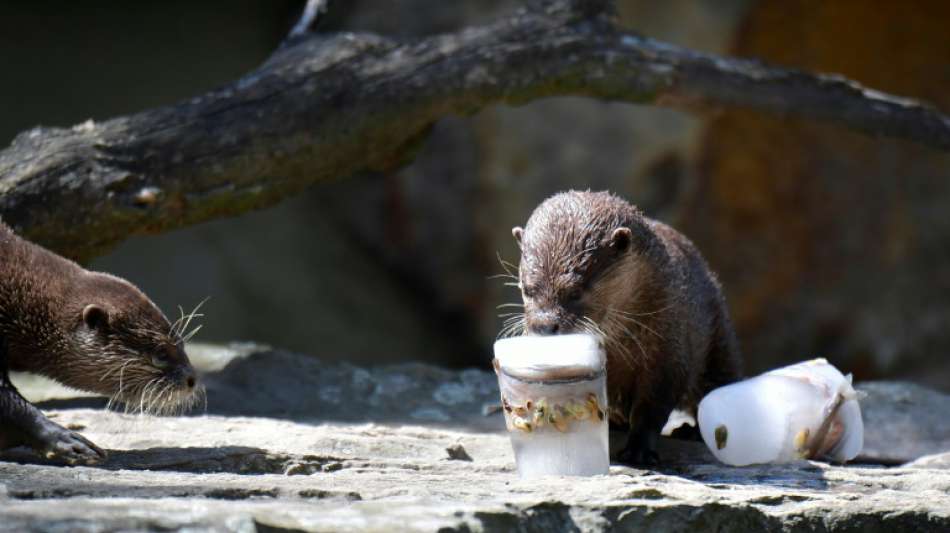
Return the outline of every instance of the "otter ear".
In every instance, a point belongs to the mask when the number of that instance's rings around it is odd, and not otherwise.
[[[522,243],[523,227],[517,226],[512,228],[512,234],[516,241],[520,249]]]
[[[107,325],[109,321],[109,315],[105,308],[95,304],[88,304],[83,310],[82,316],[84,324],[89,328],[95,330],[100,329]]]
[[[620,227],[615,229],[611,236],[611,241],[610,246],[617,252],[623,252],[630,246],[632,239],[632,233],[630,229],[626,227]]]

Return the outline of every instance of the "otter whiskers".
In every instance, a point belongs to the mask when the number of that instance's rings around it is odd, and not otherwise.
[[[633,340],[645,359],[647,356],[644,347],[638,336],[631,331],[626,325],[619,320],[615,314],[606,314],[604,318],[605,330],[613,341],[614,345],[632,370],[636,370],[634,363],[635,359],[626,345],[622,342],[623,336],[616,333],[625,333],[627,337]]]
[[[581,321],[584,331],[597,336],[601,338],[608,353],[615,353],[619,354],[621,358],[632,370],[636,370],[633,355],[627,345],[622,342],[621,336],[616,334],[615,330],[621,328],[622,324],[616,323],[615,320],[609,317],[605,317],[603,327],[599,326],[591,317],[584,316]],[[643,347],[635,336],[628,329],[627,332],[633,339],[643,354]]]
[[[204,387],[200,386],[191,391],[183,389],[175,383],[161,376],[157,376],[150,379],[143,385],[126,392],[125,397],[121,399],[124,405],[123,414],[138,414],[160,416],[179,416],[204,402],[206,406],[206,392]]]
[[[519,280],[518,276],[513,273],[513,271],[518,271],[519,267],[512,263],[503,259],[498,251],[496,253],[496,257],[500,265],[501,265],[505,272],[504,274],[500,274],[490,277],[490,279],[501,278],[506,278],[515,280],[516,282]]]
[[[516,336],[525,334],[527,328],[526,323],[525,314],[522,312],[518,313],[511,313],[500,315],[500,317],[507,316],[504,321],[503,326],[497,337],[498,339]]]
[[[508,302],[496,306],[496,309],[507,309],[511,308],[519,310],[515,312],[505,313],[498,314],[498,318],[503,318],[503,325],[496,338],[499,339],[517,336],[526,334],[527,330],[527,324],[524,311],[524,303]],[[496,251],[496,257],[499,263],[505,272],[490,277],[489,279],[503,279],[510,280],[503,283],[503,286],[515,288],[520,288],[520,282],[519,277],[512,271],[518,271],[518,267],[512,263],[503,259],[500,254]]]
[[[642,316],[657,314],[665,310],[670,308],[670,305],[656,311],[644,313],[636,313],[624,311],[610,306],[592,306],[604,313],[605,321],[611,320],[615,322],[619,325],[626,325],[623,323],[631,323],[637,328],[642,329],[655,336],[660,340],[664,340],[663,336],[638,318]],[[625,330],[630,331],[625,326]]]
[[[202,318],[206,315],[198,312],[203,305],[211,297],[206,297],[197,304],[190,313],[186,314],[181,306],[177,306],[180,312],[180,316],[171,326],[168,334],[174,338],[180,338],[183,342],[187,342],[201,329],[202,325],[198,325],[192,331],[187,331],[191,323],[195,318]]]
[[[118,388],[109,398],[105,409],[114,410],[121,402],[123,414],[144,414],[160,416],[178,416],[203,403],[206,411],[207,400],[205,387],[199,385],[192,389],[186,389],[176,382],[155,371],[129,365],[134,361],[127,361],[118,367]]]

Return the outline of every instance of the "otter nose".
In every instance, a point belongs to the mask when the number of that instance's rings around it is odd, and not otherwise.
[[[195,373],[193,369],[189,367],[181,369],[182,381],[188,389],[193,389],[196,385],[197,382]]]
[[[534,317],[534,320],[529,320],[528,328],[530,333],[538,335],[555,335],[564,331],[556,315],[546,313],[542,315]]]

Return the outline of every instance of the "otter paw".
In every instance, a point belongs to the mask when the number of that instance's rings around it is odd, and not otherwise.
[[[624,464],[632,466],[645,466],[650,467],[660,465],[660,460],[655,448],[656,435],[650,432],[644,431],[638,432],[632,432],[628,437],[627,443],[617,456],[618,461]]]
[[[629,466],[644,466],[653,467],[660,465],[660,458],[656,451],[648,448],[636,447],[629,447],[621,451],[617,457],[618,461]]]
[[[49,431],[44,437],[43,441],[38,448],[39,453],[47,459],[61,461],[71,465],[80,464],[95,464],[105,459],[107,455],[104,451],[87,439],[79,434],[58,426]]]

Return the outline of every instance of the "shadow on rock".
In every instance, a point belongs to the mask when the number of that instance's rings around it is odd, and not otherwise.
[[[712,462],[705,464],[696,464],[679,466],[663,467],[658,470],[660,473],[699,482],[714,488],[720,487],[726,489],[734,485],[765,486],[787,489],[824,490],[830,486],[825,478],[823,468],[805,461],[773,465],[752,465],[744,467],[734,467]]]
[[[333,471],[342,467],[342,458],[313,455],[297,456],[267,452],[261,448],[238,446],[217,447],[158,447],[139,450],[107,450],[108,458],[103,462],[91,467],[108,470],[134,470],[167,471],[190,473],[226,473],[256,475],[263,474],[308,474]],[[16,448],[0,454],[0,460],[23,464],[30,464],[47,466],[61,464],[38,457],[26,448]]]
[[[78,397],[74,398],[60,398],[45,400],[34,404],[39,408],[43,410],[74,409],[88,408],[89,409],[98,409],[105,408],[108,402],[107,398],[101,397]]]
[[[785,464],[767,465],[752,465],[745,467],[734,467],[719,463],[701,440],[682,438],[668,438],[662,437],[658,440],[656,449],[661,461],[659,465],[648,468],[649,472],[678,477],[703,483],[715,487],[719,486],[744,485],[770,486],[791,489],[823,489],[828,486],[823,470],[820,466],[804,461]],[[610,438],[613,455],[622,447],[624,434],[616,431],[611,431]],[[638,498],[649,498],[649,495],[637,494]],[[613,461],[613,466],[626,466]]]

